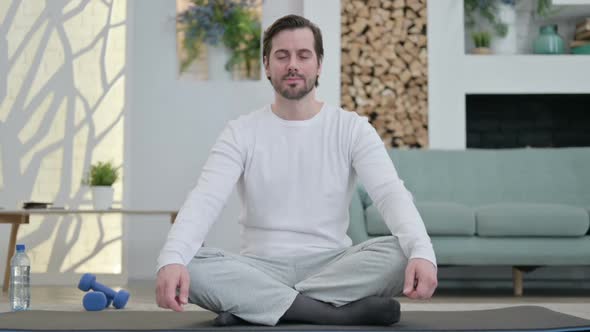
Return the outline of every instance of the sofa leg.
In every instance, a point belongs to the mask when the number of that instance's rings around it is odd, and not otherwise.
[[[523,271],[516,267],[512,267],[513,275],[513,283],[514,295],[517,296],[522,296],[523,294]]]

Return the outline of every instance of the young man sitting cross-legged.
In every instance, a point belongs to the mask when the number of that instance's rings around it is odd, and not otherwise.
[[[383,143],[370,123],[356,114],[316,100],[315,93],[322,67],[323,49],[320,29],[301,16],[289,15],[278,20],[264,32],[263,58],[266,75],[275,91],[274,103],[229,122],[213,147],[198,182],[181,209],[158,259],[157,302],[160,307],[183,311],[183,304],[193,303],[219,314],[215,321],[216,325],[229,325],[246,322],[273,326],[282,321],[319,324],[360,325],[389,325],[400,320],[400,305],[393,297],[402,294],[413,299],[425,299],[431,297],[437,285],[435,254],[411,195],[400,180]],[[357,178],[363,184],[394,236],[375,238],[354,246],[346,233],[349,221],[348,209]],[[208,230],[219,214],[236,183],[243,207],[239,222],[243,226],[240,255],[214,248],[201,247]]]

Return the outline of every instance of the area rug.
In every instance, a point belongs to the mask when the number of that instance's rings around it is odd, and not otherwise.
[[[48,311],[37,310],[5,313],[0,314],[0,331],[274,331],[439,331],[579,331],[590,330],[590,321],[537,306],[517,306],[498,309],[463,311],[404,311],[399,323],[389,326],[347,326],[323,325],[282,324],[272,327],[252,325],[243,325],[228,327],[215,327],[211,325],[216,314],[206,311],[177,312],[165,311],[141,311],[109,310],[96,312]]]

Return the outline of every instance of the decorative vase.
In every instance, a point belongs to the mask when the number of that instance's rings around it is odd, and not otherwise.
[[[225,69],[225,64],[229,61],[230,57],[230,52],[224,45],[220,44],[221,45],[207,45],[207,49],[208,77],[209,80],[231,80],[232,76],[230,72]]]
[[[517,40],[516,13],[515,5],[510,4],[498,3],[498,17],[500,21],[506,24],[507,28],[507,34],[503,37],[493,38],[491,44],[491,49],[494,54],[516,54],[518,46]]]
[[[540,28],[539,36],[534,40],[533,49],[535,54],[564,54],[564,41],[562,37],[557,33],[557,25],[545,25]]]
[[[114,193],[114,189],[110,186],[91,186],[93,206],[95,210],[107,210],[111,208],[113,201]]]

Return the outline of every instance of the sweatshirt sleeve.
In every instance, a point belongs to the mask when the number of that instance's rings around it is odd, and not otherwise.
[[[235,120],[229,123],[223,131],[212,148],[209,156],[203,168],[196,187],[190,192],[179,212],[177,217],[168,234],[167,239],[159,255],[157,262],[157,271],[163,266],[175,263],[187,265],[202,245],[209,230],[218,217],[234,187],[244,170],[244,162],[246,153],[241,140],[237,137],[239,133]]]
[[[427,233],[422,219],[413,201],[413,197],[404,185],[403,181],[399,178],[394,165],[386,150],[383,142],[371,124],[364,119],[359,119],[356,128],[351,150],[352,156],[352,164],[361,182],[382,216],[393,235],[398,237],[403,253],[409,258],[424,258],[436,265],[436,259],[430,238]]]

